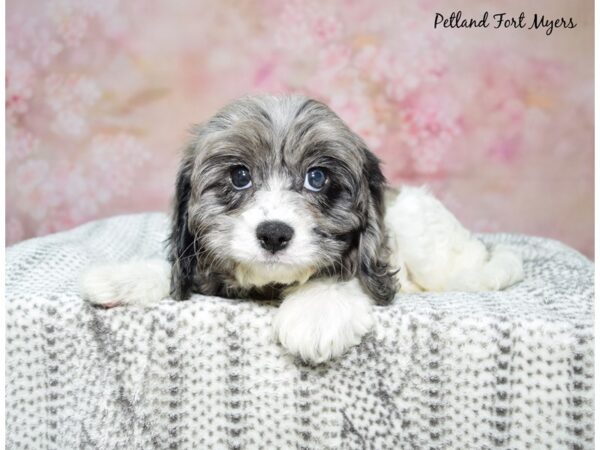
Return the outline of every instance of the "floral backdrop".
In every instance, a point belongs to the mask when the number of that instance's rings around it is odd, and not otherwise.
[[[233,97],[256,92],[302,92],[329,103],[385,162],[385,172],[391,184],[427,184],[463,222],[475,230],[520,232],[561,239],[593,258],[593,2],[585,0],[563,1],[493,1],[299,0],[236,1],[230,0],[8,0],[6,58],[7,167],[6,220],[7,243],[66,229],[93,219],[122,213],[168,209],[179,153],[191,123],[203,121]],[[459,8],[466,17],[481,18],[483,11],[574,18],[576,29],[555,29],[549,36],[542,30],[433,28],[435,12],[448,15]]]

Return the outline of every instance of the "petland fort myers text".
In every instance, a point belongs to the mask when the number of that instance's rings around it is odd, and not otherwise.
[[[480,18],[464,18],[461,10],[453,12],[448,16],[438,12],[435,14],[434,23],[434,28],[481,28],[504,29],[528,29],[543,30],[548,37],[557,29],[574,29],[577,25],[571,16],[567,19],[562,17],[556,18],[550,18],[540,14],[535,13],[532,17],[527,17],[524,11],[517,16],[512,16],[506,13],[497,13],[491,14],[486,11]]]

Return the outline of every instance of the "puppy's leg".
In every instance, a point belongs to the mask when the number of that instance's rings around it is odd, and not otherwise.
[[[165,260],[151,259],[123,263],[95,266],[84,272],[80,280],[80,291],[84,299],[91,303],[108,307],[123,305],[149,306],[158,302],[169,295],[170,289],[170,264]]]
[[[523,279],[522,259],[507,247],[499,245],[489,251],[481,241],[471,235],[443,205],[425,189],[405,186],[387,208],[385,220],[386,226],[390,233],[390,240],[395,262],[406,266],[410,279],[422,288],[431,291],[481,291],[503,289]]]
[[[284,299],[276,313],[273,321],[274,333],[283,346],[292,354],[297,355],[307,362],[319,363],[341,355],[349,348],[360,343],[361,339],[373,326],[372,305],[370,298],[363,291],[357,279],[343,282],[330,279],[310,281],[300,286],[289,289],[285,294]]]

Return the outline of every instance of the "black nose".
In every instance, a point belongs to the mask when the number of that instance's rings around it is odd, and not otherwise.
[[[293,236],[294,232],[293,228],[282,222],[278,221],[266,221],[259,224],[256,230],[257,237],[262,247],[270,252],[274,253],[286,247]]]

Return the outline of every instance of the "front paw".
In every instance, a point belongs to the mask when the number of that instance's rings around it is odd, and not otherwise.
[[[331,280],[309,282],[288,292],[275,315],[273,323],[275,336],[290,353],[298,356],[308,363],[320,363],[340,356],[353,346],[358,345],[365,334],[370,331],[373,325],[372,306],[369,297],[364,293],[356,280],[342,282]]]
[[[169,294],[170,265],[166,260],[154,259],[143,260],[95,266],[88,269],[83,273],[80,279],[80,292],[83,298],[92,304],[103,306],[107,308],[123,305],[130,305],[143,307],[154,305]]]

